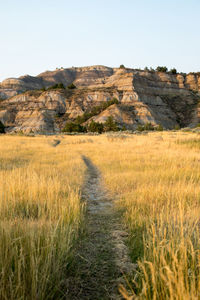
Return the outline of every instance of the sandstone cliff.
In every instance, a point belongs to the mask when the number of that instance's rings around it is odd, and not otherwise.
[[[149,122],[154,125],[159,124],[166,128],[172,128],[176,125],[187,126],[200,122],[199,102],[200,84],[200,74],[194,74],[183,75],[179,74],[174,75],[160,72],[152,72],[129,69],[110,68],[102,66],[94,66],[80,68],[60,69],[53,71],[48,71],[34,77],[28,75],[18,78],[12,78],[4,80],[0,85],[0,119],[6,127],[7,131],[42,132],[51,132],[60,131],[67,121],[71,120],[103,102],[110,100],[114,97],[119,100],[119,104],[115,104],[109,107],[98,115],[92,118],[99,122],[104,122],[110,114],[113,116],[120,126],[124,126],[128,129],[133,129],[137,128],[138,124],[143,124]],[[64,87],[74,82],[77,88],[73,90],[66,89],[44,90],[57,83],[63,83]]]

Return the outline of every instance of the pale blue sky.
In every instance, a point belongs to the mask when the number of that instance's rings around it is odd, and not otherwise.
[[[101,64],[117,68],[120,64],[133,68],[155,67],[159,65],[165,65],[169,68],[175,67],[180,71],[186,72],[193,71],[200,71],[200,0],[69,0],[0,0],[0,81],[8,77],[15,77],[26,74],[35,75],[46,70],[53,70],[58,67],[84,66]]]

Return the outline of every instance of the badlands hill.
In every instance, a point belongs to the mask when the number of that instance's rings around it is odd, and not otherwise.
[[[200,73],[180,74],[171,74],[162,72],[146,71],[123,68],[111,68],[103,66],[92,66],[90,67],[70,68],[44,72],[35,77],[27,75],[19,78],[9,78],[0,83],[0,121],[5,125],[8,132],[15,132],[19,131],[28,132],[58,132],[65,126],[66,122],[72,121],[78,116],[80,116],[102,103],[114,98],[118,99],[119,103],[111,105],[99,114],[93,117],[94,121],[105,122],[108,116],[112,116],[120,126],[124,126],[128,129],[136,129],[139,124],[151,123],[153,125],[161,124],[165,129],[171,129],[178,125],[182,127],[193,126],[200,122],[200,110],[199,106],[200,92]],[[47,89],[52,86],[61,83],[66,87],[73,83],[77,89]]]

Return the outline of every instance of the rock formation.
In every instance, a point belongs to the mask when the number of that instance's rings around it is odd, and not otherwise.
[[[91,108],[114,98],[119,99],[119,104],[114,104],[106,109],[98,115],[91,118],[96,121],[101,122],[105,122],[108,116],[112,116],[120,126],[124,126],[128,129],[136,129],[139,124],[144,124],[149,122],[153,125],[161,124],[165,128],[173,129],[175,125],[186,126],[191,126],[200,122],[200,110],[199,106],[200,86],[200,73],[186,75],[157,72],[121,68],[110,68],[102,66],[93,66],[91,67],[73,68],[65,69],[61,68],[54,71],[47,71],[35,77],[27,75],[19,78],[12,78],[4,80],[0,85],[0,119],[5,126],[8,132],[16,131],[33,132],[58,132],[64,127],[65,123],[90,110]],[[61,82],[66,87],[72,83],[78,88],[75,89],[47,89],[52,86]]]

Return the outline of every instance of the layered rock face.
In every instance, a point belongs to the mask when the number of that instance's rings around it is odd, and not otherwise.
[[[4,80],[0,85],[0,119],[6,127],[6,131],[43,132],[59,132],[69,120],[73,120],[78,116],[90,111],[94,107],[113,98],[119,99],[119,104],[114,104],[99,114],[93,117],[94,121],[105,122],[108,116],[113,116],[120,126],[124,126],[128,129],[136,129],[139,124],[144,124],[149,122],[153,125],[161,124],[165,128],[170,129],[179,124],[181,126],[189,126],[200,122],[199,102],[200,84],[200,75],[196,74],[183,75],[179,74],[174,75],[160,72],[152,72],[127,69],[110,68],[101,66],[79,68],[61,69],[53,71],[48,71],[35,77],[29,76],[24,76],[17,79],[13,78]],[[59,89],[42,91],[57,83],[63,83],[64,86],[74,83],[77,88],[73,90],[65,89]]]

